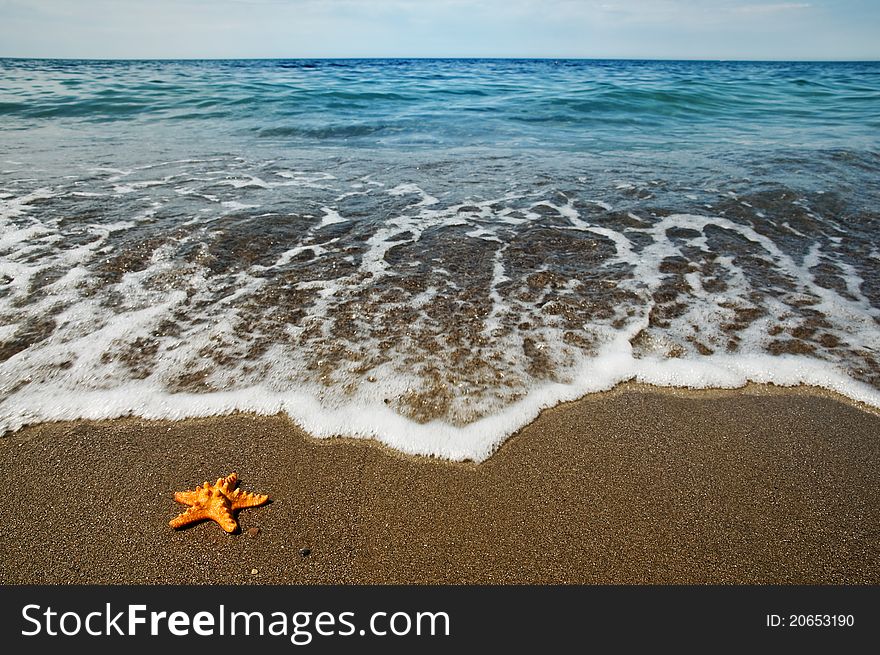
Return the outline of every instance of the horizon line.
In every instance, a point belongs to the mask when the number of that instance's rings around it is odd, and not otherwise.
[[[267,57],[84,57],[18,56],[0,55],[0,60],[113,62],[163,62],[202,61],[395,61],[423,60],[444,61],[452,60],[469,61],[491,61],[495,60],[518,61],[641,61],[696,62],[765,63],[880,63],[880,57],[871,59],[811,59],[807,58],[789,59],[691,57],[628,57],[534,56],[317,56]]]

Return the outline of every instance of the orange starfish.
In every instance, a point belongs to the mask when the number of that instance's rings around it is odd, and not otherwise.
[[[233,514],[236,510],[260,505],[268,501],[268,495],[247,493],[235,488],[238,481],[237,474],[233,472],[225,478],[220,478],[212,485],[207,482],[190,491],[176,492],[174,499],[191,507],[169,522],[172,528],[180,528],[205,519],[215,520],[228,534],[239,528]]]

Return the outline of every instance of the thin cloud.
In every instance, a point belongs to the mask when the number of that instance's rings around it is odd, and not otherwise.
[[[774,4],[752,4],[739,6],[731,8],[732,12],[747,14],[763,14],[802,10],[811,8],[813,6],[808,3],[776,3]]]

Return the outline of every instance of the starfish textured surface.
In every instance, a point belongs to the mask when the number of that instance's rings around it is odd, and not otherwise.
[[[170,526],[176,529],[207,519],[215,520],[228,534],[233,532],[239,527],[233,512],[244,508],[258,506],[268,501],[268,495],[248,493],[236,488],[238,481],[237,473],[232,473],[224,478],[218,478],[214,484],[205,482],[194,490],[180,492],[176,492],[174,497],[176,501],[191,506],[187,510],[169,522]]]

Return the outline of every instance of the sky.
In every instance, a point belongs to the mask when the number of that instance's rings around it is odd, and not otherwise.
[[[354,57],[533,57],[691,59],[880,60],[880,0],[812,0],[808,2],[741,0],[0,0],[0,56],[64,58],[293,58]]]

